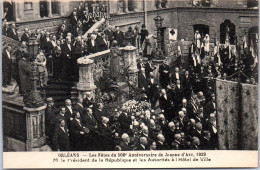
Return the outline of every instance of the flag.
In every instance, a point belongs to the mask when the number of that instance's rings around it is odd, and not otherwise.
[[[242,83],[242,115],[242,126],[241,124],[242,148],[244,150],[257,150],[258,148],[258,99],[258,87],[257,85],[247,84]]]
[[[258,63],[258,59],[256,58],[258,58],[254,48],[253,39],[254,38],[251,38],[250,47],[249,49],[254,59],[254,66]]]
[[[238,83],[236,82],[228,81],[224,80],[216,79],[216,97],[217,125],[218,137],[219,149],[223,150],[227,150],[229,149],[233,150],[238,149],[238,134],[239,136],[237,129],[238,129],[237,124],[238,126],[238,99],[237,101]]]
[[[199,107],[197,103],[197,98],[196,94],[192,91],[191,99],[190,102],[193,108],[193,112],[196,113]]]
[[[243,42],[243,48],[245,51],[247,47],[248,48],[246,35],[244,35]]]

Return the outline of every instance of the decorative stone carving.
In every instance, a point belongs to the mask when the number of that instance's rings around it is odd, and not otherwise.
[[[45,126],[45,109],[47,105],[45,104],[46,105],[36,108],[30,108],[26,107],[22,108],[26,111],[26,125],[27,131],[26,150],[29,151],[51,151],[51,149],[46,145]]]
[[[122,48],[125,64],[127,66],[129,66],[128,75],[129,73],[129,80],[133,82],[137,85],[138,83],[138,72],[136,58],[136,52],[137,48],[133,46],[127,46],[123,48]]]
[[[92,91],[96,89],[96,87],[94,83],[93,72],[93,65],[94,61],[86,57],[82,57],[77,60],[77,62],[79,65],[79,81],[77,85],[77,90],[79,91],[79,95],[83,95],[83,93],[88,91]]]

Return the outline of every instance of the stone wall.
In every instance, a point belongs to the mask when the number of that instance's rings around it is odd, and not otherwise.
[[[70,22],[68,18],[64,17],[57,17],[55,18],[47,19],[43,19],[35,21],[25,22],[17,23],[18,28],[19,26],[19,30],[18,32],[20,36],[23,34],[24,28],[30,28],[30,30],[35,31],[37,29],[41,29],[39,30],[45,29],[49,32],[51,33],[55,33],[59,30],[58,29],[62,22],[62,20],[67,20],[67,24],[68,23]]]

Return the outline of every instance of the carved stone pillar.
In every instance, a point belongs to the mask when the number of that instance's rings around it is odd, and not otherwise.
[[[135,12],[139,12],[143,10],[143,1],[139,0],[132,0],[133,6],[133,11]]]
[[[94,85],[93,72],[93,65],[94,61],[85,57],[83,57],[77,60],[77,61],[79,65],[79,81],[77,85],[77,89],[80,97],[83,97],[85,91],[86,92],[92,92],[94,96],[94,91],[96,88],[95,83]]]
[[[51,0],[48,0],[47,2],[48,16],[50,19],[52,16],[52,9]]]
[[[129,13],[128,4],[128,0],[123,0],[124,4],[123,2],[124,7],[124,11],[125,13]]]
[[[32,108],[26,107],[22,108],[26,111],[26,127],[27,131],[26,150],[29,151],[51,151],[51,150],[48,145],[46,145],[45,126],[45,112],[46,104],[37,108]]]
[[[138,83],[138,72],[136,58],[136,52],[137,48],[133,46],[127,46],[122,49],[123,50],[123,54],[125,61],[125,65],[130,67],[128,72],[130,81],[134,82],[136,86]]]

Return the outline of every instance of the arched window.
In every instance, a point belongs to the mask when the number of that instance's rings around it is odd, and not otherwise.
[[[224,44],[227,38],[229,38],[230,42],[230,44],[234,44],[235,42],[235,26],[232,22],[231,24],[231,21],[227,19],[228,20],[226,20],[222,23],[220,25],[220,43],[223,44]]]
[[[199,24],[195,24],[197,25],[193,25],[194,31],[194,35],[197,29],[198,30],[202,38],[207,34],[209,34],[209,26],[207,25]]]

